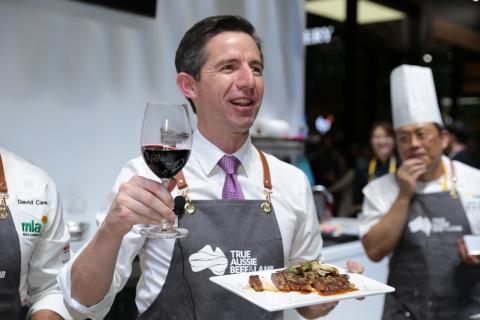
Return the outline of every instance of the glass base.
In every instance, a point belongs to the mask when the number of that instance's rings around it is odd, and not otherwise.
[[[159,225],[150,225],[144,227],[140,230],[140,234],[141,234],[149,238],[169,239],[173,239],[182,238],[188,235],[188,230],[183,228],[179,228],[170,226],[166,228]]]

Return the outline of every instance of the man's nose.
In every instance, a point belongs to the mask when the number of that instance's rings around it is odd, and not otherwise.
[[[255,78],[254,73],[250,66],[245,66],[247,67],[242,67],[239,71],[237,82],[237,86],[241,89],[249,89],[251,90],[255,88]]]
[[[411,139],[411,146],[414,147],[419,147],[421,144],[420,138],[415,134],[412,134]]]

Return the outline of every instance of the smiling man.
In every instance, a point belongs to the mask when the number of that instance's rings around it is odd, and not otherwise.
[[[376,262],[390,255],[389,284],[397,288],[394,294],[386,296],[383,319],[387,320],[406,319],[468,319],[470,315],[480,313],[480,261],[477,257],[468,255],[462,238],[464,234],[480,234],[480,171],[456,161],[451,161],[442,154],[448,142],[448,136],[442,128],[442,121],[437,102],[431,69],[416,66],[402,65],[391,73],[391,93],[393,122],[396,133],[398,150],[403,162],[396,174],[386,175],[370,183],[363,190],[365,197],[360,221],[362,241],[369,257]]]
[[[172,190],[165,189],[140,157],[132,160],[122,170],[102,211],[100,226],[94,238],[59,277],[67,304],[75,315],[96,319],[101,318],[108,312],[116,293],[122,289],[129,277],[133,259],[139,254],[142,274],[137,287],[136,302],[141,319],[282,319],[282,312],[269,313],[209,281],[209,277],[231,273],[274,269],[305,260],[320,259],[322,243],[311,189],[306,176],[298,169],[256,149],[250,140],[249,131],[259,111],[264,91],[262,48],[253,26],[243,18],[235,16],[213,16],[200,21],[187,31],[180,43],[176,56],[177,85],[198,114],[198,128],[194,132],[191,156],[183,171],[183,176],[177,178],[178,186]],[[175,221],[172,198],[185,183],[189,185],[186,191],[195,208],[193,214],[186,214],[175,222],[190,231],[188,236],[177,241],[145,238],[140,232],[143,223],[158,223],[162,217]],[[317,317],[325,314],[335,307],[335,303],[304,308],[298,311],[309,317]]]

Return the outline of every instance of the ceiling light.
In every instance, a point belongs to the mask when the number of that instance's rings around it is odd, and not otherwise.
[[[357,5],[357,20],[359,24],[373,23],[404,19],[407,16],[402,12],[383,5],[378,4],[367,0],[358,0]],[[346,0],[315,0],[306,2],[305,7],[306,12],[343,22],[346,20]]]
[[[424,62],[427,63],[431,63],[433,59],[431,55],[427,53],[428,54],[424,54],[423,57],[422,56]]]

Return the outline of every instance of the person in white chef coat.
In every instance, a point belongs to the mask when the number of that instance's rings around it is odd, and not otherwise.
[[[362,211],[359,217],[362,242],[369,257],[375,261],[390,256],[388,283],[397,289],[394,293],[386,296],[383,316],[384,320],[407,319],[427,320],[432,319],[469,319],[472,315],[480,313],[479,295],[480,291],[480,260],[475,256],[468,255],[462,236],[466,234],[480,234],[480,171],[442,155],[448,141],[447,133],[443,129],[443,124],[437,101],[431,69],[418,66],[403,65],[394,69],[391,74],[391,96],[393,124],[396,131],[397,147],[403,162],[396,174],[389,174],[372,181],[362,190],[365,196]]]
[[[143,223],[158,223],[161,216],[174,222],[172,194],[163,187],[141,158],[130,161],[122,170],[102,211],[99,229],[93,239],[58,276],[68,307],[76,315],[99,320],[107,313],[116,295],[126,283],[131,272],[133,259],[139,255],[142,274],[137,286],[136,302],[141,319],[282,319],[282,312],[270,313],[209,281],[210,276],[273,269],[301,261],[321,258],[322,241],[310,186],[307,177],[298,169],[270,155],[261,153],[252,144],[248,133],[259,110],[263,95],[263,56],[260,42],[251,23],[239,16],[211,16],[197,23],[183,36],[176,54],[177,86],[191,102],[198,115],[198,128],[194,133],[191,155],[173,192],[173,196],[179,194],[178,189],[188,185],[185,190],[195,207],[194,211],[177,220],[178,225],[189,230],[188,237],[176,240],[148,239],[139,232]],[[301,308],[302,314],[312,317],[324,315],[334,308],[336,303]]]
[[[63,220],[61,204],[55,183],[48,176],[44,171],[5,149],[0,148],[0,298],[0,320],[18,320],[22,304],[29,304],[29,310],[27,318],[34,320],[49,320],[72,319],[63,302],[63,297],[57,284],[56,277],[62,266],[70,259],[69,244],[70,237]]]

